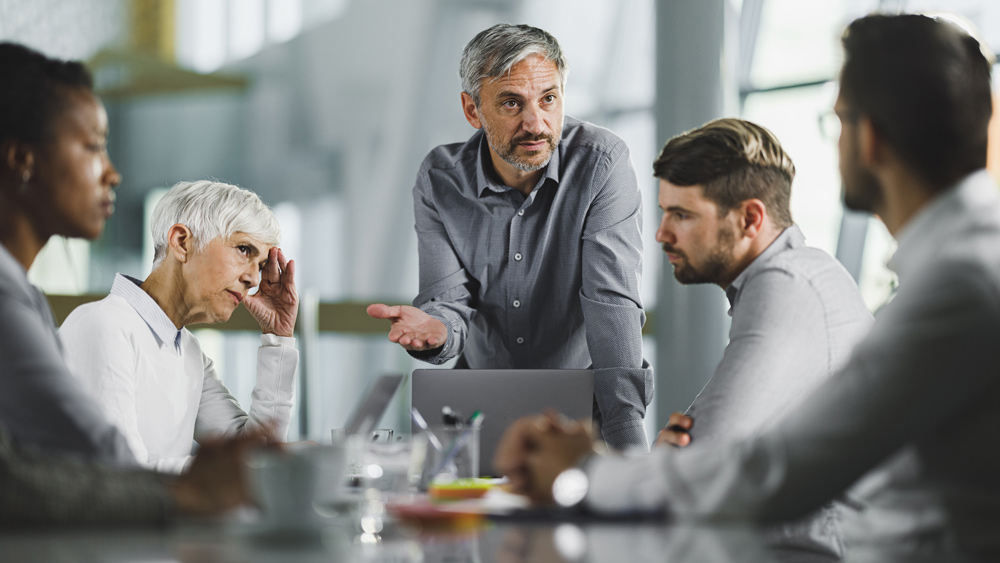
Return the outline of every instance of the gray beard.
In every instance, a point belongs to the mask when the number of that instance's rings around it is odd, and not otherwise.
[[[548,138],[550,150],[547,158],[542,163],[536,164],[524,161],[518,158],[510,146],[504,147],[500,147],[494,140],[494,136],[488,125],[483,120],[483,127],[487,142],[490,148],[507,163],[522,171],[531,172],[545,168],[548,164],[558,145],[558,140],[554,143]]]

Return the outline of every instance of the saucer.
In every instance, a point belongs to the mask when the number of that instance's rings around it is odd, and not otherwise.
[[[237,534],[271,542],[298,541],[305,539],[321,537],[326,529],[345,523],[356,511],[362,498],[358,495],[343,494],[330,501],[313,505],[314,513],[308,518],[297,519],[293,522],[286,520],[275,521],[258,509],[246,509],[231,520],[231,527]]]

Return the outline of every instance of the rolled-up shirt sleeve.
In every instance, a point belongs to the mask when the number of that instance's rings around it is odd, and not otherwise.
[[[442,322],[447,328],[448,336],[444,345],[437,349],[425,352],[410,352],[414,357],[433,364],[441,364],[462,353],[475,310],[469,306],[471,294],[468,286],[471,281],[453,246],[452,240],[432,198],[430,187],[431,178],[427,162],[421,168],[413,191],[415,220],[418,245],[420,291],[412,304]]]
[[[258,432],[270,425],[275,436],[284,441],[290,424],[296,372],[299,357],[294,337],[283,337],[271,334],[261,334],[261,345],[258,349],[257,382],[252,393],[252,402],[249,412],[244,412],[236,400],[221,381],[210,358],[203,356],[205,380],[195,428],[195,439],[200,440],[210,437],[229,437],[251,432]]]
[[[648,448],[643,425],[645,410],[653,395],[652,370],[642,356],[642,327],[646,319],[638,292],[642,273],[642,200],[637,181],[625,144],[621,141],[601,160],[600,165],[606,169],[607,180],[594,188],[598,191],[589,210],[582,238],[582,285],[580,296],[585,322],[588,347],[593,361],[595,396],[601,412],[603,437],[615,449]]]

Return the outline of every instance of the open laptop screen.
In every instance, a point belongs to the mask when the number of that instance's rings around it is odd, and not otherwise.
[[[345,425],[344,430],[347,435],[361,434],[367,436],[374,430],[402,381],[404,376],[400,374],[381,375],[370,387],[355,409]]]
[[[553,409],[571,419],[591,420],[593,404],[593,372],[589,370],[551,370],[547,369],[501,370],[423,369],[412,372],[412,406],[418,410],[432,427],[442,424],[441,408],[447,405],[467,418],[477,409],[485,415],[480,437],[480,474],[486,476],[493,475],[493,457],[502,434],[511,423],[524,416],[542,413],[545,409]]]

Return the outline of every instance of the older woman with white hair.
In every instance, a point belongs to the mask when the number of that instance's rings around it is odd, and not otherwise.
[[[144,282],[118,273],[108,298],[76,308],[59,330],[70,368],[92,392],[101,409],[124,434],[139,464],[164,472],[180,472],[191,459],[192,441],[260,432],[270,426],[278,439],[285,438],[290,419],[298,357],[293,336],[298,300],[294,282],[294,262],[286,259],[280,249],[280,229],[271,211],[253,192],[223,183],[202,181],[176,183],[154,208],[151,226],[155,252],[153,270]],[[219,379],[212,360],[203,353],[197,339],[184,327],[190,324],[225,322],[242,303],[260,324],[262,332],[257,364],[257,382],[247,414]],[[248,293],[260,284],[256,295]]]

